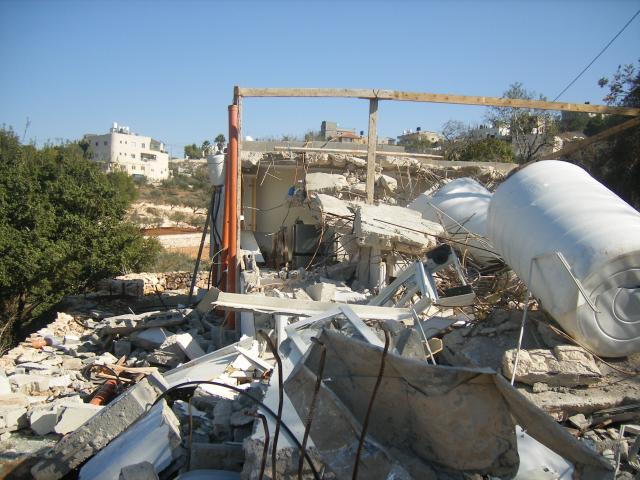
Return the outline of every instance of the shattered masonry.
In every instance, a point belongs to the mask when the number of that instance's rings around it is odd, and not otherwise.
[[[105,281],[102,290],[82,297],[69,297],[54,322],[36,332],[0,358],[0,472],[4,478],[58,479],[73,474],[82,479],[203,478],[236,479],[279,478],[351,478],[357,462],[359,479],[508,478],[614,478],[634,478],[640,441],[639,328],[640,216],[578,168],[561,162],[538,162],[509,176],[492,166],[444,167],[408,157],[382,156],[376,177],[374,206],[363,202],[366,160],[349,155],[242,152],[243,179],[271,196],[278,191],[280,207],[262,213],[259,189],[245,197],[245,232],[242,236],[240,293],[207,288],[207,275],[200,277],[190,304],[188,292],[190,274],[139,274]],[[572,192],[595,191],[604,210],[623,219],[607,230],[590,216],[588,197],[561,210],[555,193],[570,186]],[[599,336],[603,333],[620,340],[617,344]],[[533,295],[530,304],[524,302],[528,287]]]

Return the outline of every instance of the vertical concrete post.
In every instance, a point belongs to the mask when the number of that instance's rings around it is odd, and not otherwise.
[[[377,129],[377,121],[378,99],[374,98],[369,100],[369,112],[368,135],[367,177],[366,182],[367,204],[373,204],[374,200],[375,169],[376,161]]]

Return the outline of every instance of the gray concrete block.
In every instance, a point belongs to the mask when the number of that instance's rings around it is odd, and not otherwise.
[[[167,387],[162,377],[155,375],[150,375],[129,389],[103,409],[82,426],[69,435],[65,437],[49,451],[41,456],[41,460],[32,467],[31,474],[37,480],[53,480],[61,478],[87,459],[94,455],[107,445],[142,415],[155,400]]]

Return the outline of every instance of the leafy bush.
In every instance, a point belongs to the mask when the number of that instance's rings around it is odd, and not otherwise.
[[[124,221],[127,207],[134,196],[128,180],[118,175],[105,175],[95,163],[86,159],[82,148],[76,143],[45,147],[39,150],[32,146],[22,146],[12,131],[0,130],[0,335],[11,335],[14,327],[48,310],[66,294],[81,292],[103,278],[142,269],[153,260],[160,248],[156,240],[144,238],[137,227]]]

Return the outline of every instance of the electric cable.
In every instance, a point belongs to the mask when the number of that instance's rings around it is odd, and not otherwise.
[[[261,401],[241,388],[223,383],[214,381],[209,381],[198,380],[194,381],[189,381],[178,384],[171,387],[160,395],[151,406],[152,407],[173,392],[182,388],[192,387],[196,387],[203,384],[216,386],[229,389],[253,401],[258,405],[275,420],[279,419],[275,412]],[[286,423],[280,419],[280,423],[284,431],[287,435],[295,444],[299,448],[301,448],[301,444]],[[307,452],[305,450],[304,455],[311,469],[315,480],[321,480],[321,477]]]
[[[640,13],[640,8],[627,22],[622,28],[605,46],[593,59],[553,100],[555,102],[582,76],[609,47],[624,31]]]

